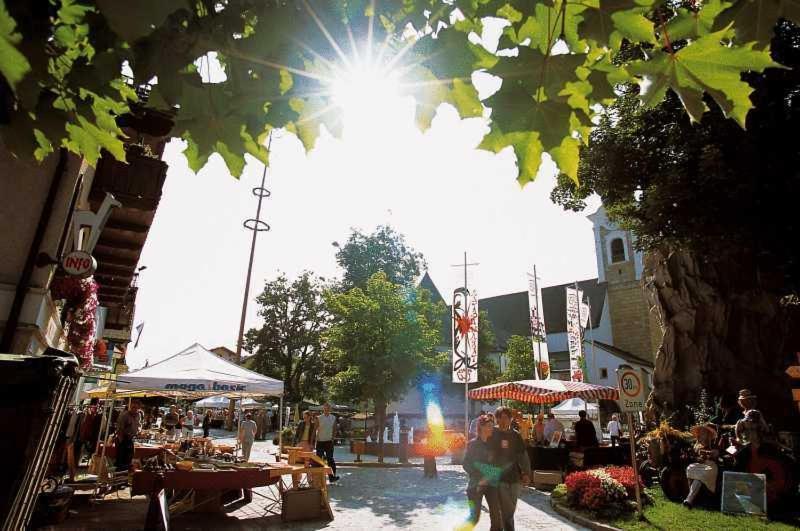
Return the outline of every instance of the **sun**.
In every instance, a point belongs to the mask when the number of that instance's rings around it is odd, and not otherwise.
[[[381,132],[396,125],[398,109],[403,106],[403,98],[401,94],[401,85],[398,73],[390,69],[376,65],[354,63],[340,70],[334,78],[330,88],[332,103],[340,109],[345,132],[351,134],[355,132],[370,134]]]

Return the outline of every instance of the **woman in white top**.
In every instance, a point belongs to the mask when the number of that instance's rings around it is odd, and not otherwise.
[[[192,410],[188,410],[182,424],[182,434],[185,439],[192,438],[194,431],[194,414]]]
[[[612,447],[618,445],[620,437],[622,433],[622,427],[619,421],[618,415],[616,413],[612,415],[612,420],[608,422],[607,427],[610,436],[611,442]]]

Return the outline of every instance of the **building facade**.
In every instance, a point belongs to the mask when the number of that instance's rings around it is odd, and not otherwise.
[[[634,249],[635,237],[631,232],[620,228],[608,219],[603,206],[587,217],[593,224],[598,277],[542,288],[541,306],[546,328],[552,378],[566,380],[570,378],[566,309],[566,288],[577,285],[590,307],[590,322],[585,331],[583,341],[583,351],[586,364],[586,381],[593,384],[617,386],[616,371],[622,364],[652,373],[656,353],[663,334],[655,316],[649,311],[642,284],[643,265],[642,254]],[[521,291],[502,295],[480,299],[479,308],[487,313],[496,337],[496,343],[490,352],[481,352],[478,359],[489,357],[505,370],[504,354],[510,336],[530,337],[528,291]],[[442,398],[445,418],[464,419],[464,399],[461,395]],[[390,406],[389,413],[396,411],[408,415],[410,411],[417,409],[421,399],[419,390],[412,389],[406,398]],[[449,302],[443,297],[430,276],[426,273],[418,285],[430,291],[434,299]],[[450,350],[450,325],[448,316],[443,326],[445,343],[441,350]],[[482,406],[474,404],[474,410]]]

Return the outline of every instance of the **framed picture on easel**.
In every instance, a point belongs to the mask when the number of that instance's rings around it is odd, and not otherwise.
[[[558,430],[560,431],[556,431],[551,435],[550,446],[551,447],[558,447],[561,441],[562,435],[562,431]]]

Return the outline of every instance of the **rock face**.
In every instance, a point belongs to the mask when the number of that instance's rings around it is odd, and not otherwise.
[[[685,406],[697,403],[701,388],[705,388],[713,397],[736,393],[741,388],[749,388],[759,396],[759,406],[769,421],[782,428],[797,422],[797,409],[792,399],[792,382],[785,373],[786,368],[798,361],[795,352],[800,351],[798,328],[800,312],[796,306],[781,304],[780,281],[773,279],[764,280],[765,275],[754,268],[746,256],[739,260],[716,260],[701,259],[691,253],[666,248],[646,254],[644,275],[645,289],[651,308],[655,312],[664,331],[663,339],[655,360],[654,387],[649,403],[651,414],[668,416],[675,414],[679,422],[686,419]]]

